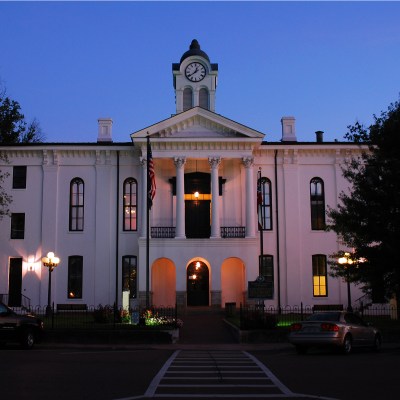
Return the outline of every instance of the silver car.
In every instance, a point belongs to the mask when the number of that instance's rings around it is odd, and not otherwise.
[[[364,322],[357,314],[341,311],[330,311],[328,312],[320,312],[312,314],[306,321],[298,322],[291,325],[288,337],[289,342],[295,346],[298,354],[305,354],[310,347],[319,347],[330,346],[339,349],[342,353],[346,354],[350,353],[353,347],[370,347],[378,351],[381,346],[381,334],[378,329]]]

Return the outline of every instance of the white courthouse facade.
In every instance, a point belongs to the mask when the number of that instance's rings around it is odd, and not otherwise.
[[[99,119],[97,140],[92,143],[50,143],[0,146],[0,151],[8,156],[9,163],[0,166],[9,175],[3,185],[12,197],[11,214],[0,221],[0,292],[12,306],[28,300],[32,306],[47,304],[49,273],[40,260],[51,250],[62,260],[52,274],[52,301],[55,305],[76,304],[95,306],[116,303],[120,306],[144,305],[147,298],[155,306],[223,306],[227,303],[245,303],[257,301],[247,288],[261,274],[268,288],[265,305],[279,307],[324,304],[347,304],[347,287],[344,281],[329,276],[328,256],[343,248],[335,233],[325,231],[327,206],[336,207],[340,191],[347,189],[348,183],[342,176],[341,165],[361,151],[354,143],[324,142],[320,131],[315,142],[297,142],[294,117],[282,117],[282,140],[270,143],[264,134],[216,113],[215,95],[217,87],[218,65],[211,63],[207,55],[194,40],[190,48],[172,68],[176,103],[176,114],[130,135],[125,143],[112,142],[112,119]],[[147,136],[151,142],[157,187],[147,226],[146,202],[147,196]],[[261,190],[262,226],[260,230],[257,212],[257,187]],[[353,304],[362,296],[360,289],[351,285]],[[150,237],[147,257],[146,234],[148,228]],[[261,267],[258,259],[263,253]]]

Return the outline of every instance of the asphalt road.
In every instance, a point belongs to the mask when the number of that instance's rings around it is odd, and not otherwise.
[[[311,398],[366,400],[371,399],[397,400],[400,392],[400,381],[398,377],[398,367],[400,359],[400,345],[386,346],[379,354],[367,350],[357,351],[347,357],[326,351],[316,351],[304,356],[298,356],[289,345],[249,346],[235,345],[207,347],[195,346],[162,345],[158,346],[103,347],[53,347],[39,346],[31,351],[24,351],[13,345],[0,350],[0,399],[61,400],[79,399],[92,400],[130,400],[168,395],[168,389],[173,394],[172,398],[190,399],[199,391],[207,398],[217,395],[232,398],[240,395],[247,399],[264,394],[263,399],[293,398],[296,394]],[[213,358],[214,372],[206,373],[212,379],[208,380],[199,374],[209,361],[203,357]],[[256,379],[256,387],[260,381],[266,388],[252,387],[242,379],[231,379],[236,376]],[[179,361],[176,369],[167,370],[172,364],[172,360]],[[228,353],[234,362],[239,364],[226,364]],[[188,359],[192,359],[188,365],[178,364]],[[204,384],[208,389],[193,389]],[[238,375],[230,374],[236,367]],[[216,388],[216,381],[224,384]],[[185,382],[181,381],[182,376],[186,375]],[[193,384],[193,378],[197,377],[197,383]],[[169,383],[176,386],[168,387]],[[163,379],[169,377],[169,382]]]

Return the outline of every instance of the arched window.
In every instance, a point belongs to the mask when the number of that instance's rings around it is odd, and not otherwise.
[[[318,178],[313,178],[310,183],[310,192],[311,214],[311,224],[312,230],[325,230],[325,205],[324,184],[322,179]]]
[[[70,194],[69,231],[83,231],[84,227],[84,181],[80,178],[74,178],[70,184]]]
[[[68,259],[68,292],[67,296],[71,299],[82,299],[83,275],[83,256],[69,256]]]
[[[189,110],[189,109],[193,107],[193,93],[191,88],[185,88],[183,92],[183,111]]]
[[[325,297],[328,295],[327,280],[327,259],[326,255],[316,254],[318,255],[312,255],[312,264],[313,286],[313,297]]]
[[[128,178],[124,181],[123,188],[123,231],[137,231],[137,181],[133,178]]]
[[[259,177],[257,198],[258,206],[258,222],[259,230],[272,230],[272,201],[271,186],[271,182],[268,178],[262,177],[260,179]]]
[[[209,109],[209,97],[208,90],[205,88],[201,88],[199,92],[199,106],[205,109]]]

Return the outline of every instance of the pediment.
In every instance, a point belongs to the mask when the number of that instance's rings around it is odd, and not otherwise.
[[[251,140],[262,141],[264,134],[208,110],[199,107],[195,107],[191,109],[176,115],[136,132],[131,135],[132,140],[144,138],[148,136],[153,139],[158,138],[173,139],[183,139],[184,141],[201,140],[230,140],[235,139],[244,140],[249,139]]]

